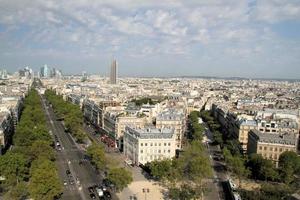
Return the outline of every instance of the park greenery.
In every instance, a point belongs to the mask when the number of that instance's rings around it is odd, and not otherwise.
[[[28,197],[36,199],[52,199],[59,196],[62,192],[62,185],[58,176],[56,167],[54,163],[55,157],[54,151],[52,147],[53,143],[50,135],[47,129],[46,120],[42,107],[40,97],[35,89],[31,89],[25,98],[24,107],[20,120],[16,128],[13,138],[13,148],[4,155],[0,157],[0,176],[6,179],[0,182],[1,189],[4,193],[4,199],[24,199]]]
[[[148,97],[141,97],[143,98],[136,99],[132,99],[131,102],[135,103],[136,106],[142,106],[143,104],[147,104],[154,105],[158,103],[159,103],[165,99],[162,97],[160,99],[154,100],[152,98]]]
[[[78,143],[83,143],[86,138],[86,135],[83,129],[83,115],[81,111],[79,106],[75,105],[70,102],[64,101],[63,97],[60,95],[56,95],[55,91],[51,90],[46,90],[45,95],[47,99],[51,104],[57,117],[64,120],[64,124],[67,132],[68,130],[74,138],[75,138]]]
[[[222,149],[227,168],[231,172],[238,178],[239,182],[238,186],[240,186],[242,180],[248,178],[263,182],[262,187],[257,191],[248,191],[240,189],[243,199],[262,199],[266,200],[277,199],[283,199],[293,192],[297,191],[300,186],[299,175],[300,177],[300,159],[297,153],[289,151],[282,153],[279,158],[278,168],[271,160],[265,159],[260,155],[256,154],[249,155],[243,155],[241,149],[239,142],[229,134],[221,134],[226,132],[226,130],[222,130],[222,128],[218,121],[213,117],[210,111],[201,111],[200,116],[206,123],[214,135],[215,144],[219,144]]]
[[[207,191],[207,187],[205,179],[212,177],[212,170],[208,156],[204,146],[203,147],[202,141],[204,128],[202,126],[198,121],[199,116],[200,112],[194,111],[189,114],[189,127],[190,133],[189,138],[189,142],[184,148],[182,153],[180,153],[178,158],[158,160],[156,160],[146,164],[145,169],[149,169],[150,173],[154,178],[158,180],[163,184],[169,189],[169,197],[172,199],[198,199],[203,197],[203,193]]]

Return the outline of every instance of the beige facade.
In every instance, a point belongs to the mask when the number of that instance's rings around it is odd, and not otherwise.
[[[134,129],[126,126],[124,137],[124,154],[126,158],[136,165],[143,164],[143,165],[147,163],[155,160],[159,160],[167,158],[174,158],[176,149],[176,144],[174,130],[170,129],[159,129],[153,128],[149,129]]]
[[[286,151],[292,151],[296,152],[297,148],[297,139],[295,135],[291,134],[286,134],[282,135],[278,134],[262,133],[260,131],[256,130],[251,130],[249,133],[248,149],[247,150],[248,154],[250,154],[254,153],[262,155],[263,158],[271,160],[272,160],[277,166],[279,158],[282,153]]]
[[[115,125],[115,130],[117,138],[119,138],[123,137],[125,131],[125,127],[127,126],[134,127],[140,129],[144,128],[147,122],[147,121],[144,117],[128,116],[119,116],[121,117],[117,117]]]
[[[185,123],[185,118],[183,114],[179,114],[171,113],[165,114],[163,113],[159,115],[158,116],[156,120],[156,128],[162,129],[165,128],[174,129],[175,136],[176,138],[176,147],[177,149],[181,149],[182,147],[182,141],[186,128]]]
[[[248,138],[248,134],[251,129],[256,129],[256,122],[253,120],[243,120],[239,122],[238,122],[235,128],[234,127],[234,132],[235,136],[239,141],[242,147],[243,151],[247,151]]]

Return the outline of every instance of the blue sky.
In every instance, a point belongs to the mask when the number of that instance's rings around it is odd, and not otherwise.
[[[269,78],[300,78],[300,0],[198,0],[154,0],[144,1],[130,0],[78,0],[74,1],[66,0],[1,0],[0,5],[0,67],[13,71],[28,66],[37,69],[45,64],[59,68],[66,73],[79,73],[83,71],[104,75],[108,74],[110,61],[113,55],[118,60],[120,76],[173,76],[182,75],[221,76],[230,77],[235,76]]]

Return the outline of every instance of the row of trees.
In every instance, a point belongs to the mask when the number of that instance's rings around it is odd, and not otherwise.
[[[54,163],[55,157],[54,151],[52,147],[53,143],[46,126],[46,119],[42,107],[40,98],[36,90],[32,89],[28,94],[25,100],[24,107],[20,121],[16,129],[13,139],[13,148],[4,155],[0,157],[0,174],[5,180],[1,181],[1,189],[5,192],[4,199],[23,199],[29,196],[34,199],[52,199],[59,196],[62,192],[62,184],[59,179],[57,170]]]
[[[206,179],[212,177],[212,170],[208,156],[202,142],[204,128],[199,124],[199,112],[195,111],[190,113],[189,118],[190,125],[189,127],[190,137],[190,141],[180,154],[178,158],[160,160],[156,160],[150,163],[147,163],[146,166],[150,171],[151,175],[157,179],[166,186],[168,187],[169,191],[169,197],[172,199],[197,199],[203,197],[203,193],[207,191],[207,185]]]
[[[204,192],[208,191],[207,190],[205,179],[212,177],[212,170],[209,161],[209,159],[201,142],[195,140],[190,143],[184,150],[184,152],[180,155],[178,159],[172,159],[156,160],[146,165],[150,170],[152,176],[153,176],[167,186],[169,190],[169,197],[172,199],[193,199],[202,198]]]
[[[82,143],[83,143],[86,138],[86,135],[83,129],[83,115],[79,107],[79,106],[73,104],[64,100],[62,96],[58,95],[52,90],[46,90],[45,95],[47,99],[51,104],[54,110],[57,117],[64,120],[65,128],[66,126],[67,131],[69,131],[76,140],[77,142]]]
[[[199,120],[200,112],[198,111],[192,111],[189,116],[190,126],[191,139],[193,140],[197,140],[201,141],[203,138],[204,127],[200,124],[199,125]]]
[[[236,139],[230,138],[230,135],[221,135],[221,127],[219,123],[213,117],[209,111],[202,111],[200,115],[210,128],[214,135],[215,142],[220,145],[223,150],[223,154],[227,165],[227,168],[237,176],[240,186],[242,178],[252,178],[256,180],[271,182],[276,185],[278,185],[278,188],[282,188],[287,189],[283,196],[279,194],[275,187],[267,183],[263,184],[260,190],[254,194],[248,191],[242,191],[243,197],[251,199],[249,196],[253,196],[258,195],[262,199],[280,199],[287,196],[291,192],[298,188],[300,183],[298,178],[300,174],[300,159],[296,152],[285,152],[280,155],[278,169],[271,160],[265,159],[260,155],[256,154],[253,154],[249,156],[241,154],[241,151],[239,143]],[[270,196],[270,198],[266,197]]]
[[[130,172],[124,168],[120,167],[116,167],[115,165],[111,164],[112,162],[106,157],[104,148],[101,144],[92,143],[87,149],[87,153],[88,155],[91,159],[92,164],[96,167],[97,170],[104,171],[108,171],[107,176],[108,180],[115,185],[115,189],[118,191],[122,190],[130,184],[133,180],[131,172]]]

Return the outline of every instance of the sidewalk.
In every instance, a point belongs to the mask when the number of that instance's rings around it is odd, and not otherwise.
[[[167,192],[166,191],[162,186],[158,184],[158,182],[151,180],[147,180],[142,173],[142,169],[138,167],[125,167],[132,172],[133,176],[133,182],[126,188],[121,192],[117,194],[118,198],[123,200],[135,199],[132,197],[136,197],[136,199],[141,200],[153,200],[151,199],[160,200],[165,199],[163,194]],[[147,193],[143,193],[143,188],[144,190]],[[147,190],[148,191],[150,192],[148,194]]]

